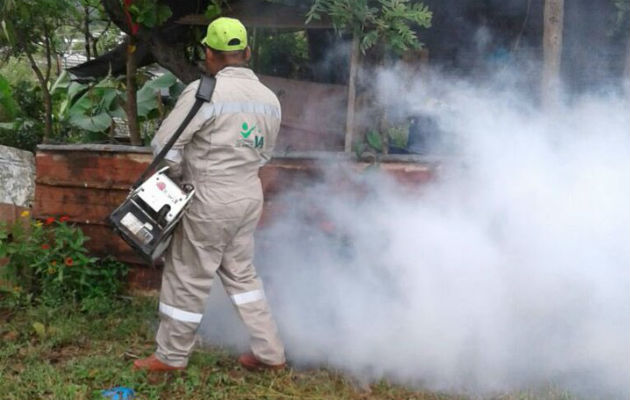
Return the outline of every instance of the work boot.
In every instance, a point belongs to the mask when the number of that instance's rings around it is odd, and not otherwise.
[[[285,363],[273,365],[267,364],[260,361],[251,353],[246,353],[241,355],[238,359],[239,363],[246,369],[250,371],[275,370],[281,370],[287,367]]]
[[[176,367],[168,365],[162,362],[153,354],[147,358],[135,360],[133,363],[133,368],[139,370],[146,370],[150,372],[166,372],[180,370],[184,370],[186,367]]]

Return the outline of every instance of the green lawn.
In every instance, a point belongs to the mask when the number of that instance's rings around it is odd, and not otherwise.
[[[416,392],[382,382],[366,387],[360,387],[340,374],[324,370],[297,371],[289,369],[283,372],[249,373],[240,368],[233,357],[220,350],[195,352],[187,370],[173,374],[148,374],[131,370],[131,363],[134,358],[150,354],[154,347],[153,338],[156,325],[156,299],[135,298],[117,302],[90,313],[78,311],[76,307],[52,308],[40,307],[18,310],[0,309],[0,398],[4,400],[23,399],[101,399],[100,391],[115,386],[126,386],[135,389],[137,399],[407,399],[458,399],[462,397],[434,393]],[[548,392],[541,397],[527,393],[494,397],[504,399],[530,399],[537,398],[566,399],[566,394]]]

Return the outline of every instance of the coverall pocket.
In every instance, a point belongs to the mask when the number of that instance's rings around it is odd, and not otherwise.
[[[261,203],[261,201],[247,198],[235,199],[228,201],[219,202],[215,201],[209,202],[204,202],[196,198],[192,202],[187,212],[188,217],[196,220],[209,221],[233,221],[237,224],[248,216],[246,215],[251,213],[253,203]]]

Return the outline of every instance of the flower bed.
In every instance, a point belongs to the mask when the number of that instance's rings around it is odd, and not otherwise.
[[[58,218],[48,217],[44,221],[31,218],[30,211],[23,211],[19,219],[12,223],[0,223],[0,256],[6,260],[6,264],[0,270],[0,294],[8,295],[13,300],[20,303],[29,303],[35,300],[52,305],[62,304],[66,302],[80,302],[87,299],[110,297],[118,293],[127,270],[126,266],[110,258],[100,259],[89,254],[84,245],[88,239],[81,230],[68,223],[70,217],[64,216]]]

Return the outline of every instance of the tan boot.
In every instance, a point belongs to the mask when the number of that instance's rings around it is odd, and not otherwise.
[[[241,355],[238,359],[239,363],[246,369],[250,371],[275,370],[281,370],[286,367],[286,363],[274,365],[267,364],[260,361],[251,353],[246,353]]]
[[[186,367],[176,367],[168,365],[162,362],[161,362],[154,354],[144,359],[134,360],[133,365],[134,369],[141,370],[146,370],[152,372],[164,372],[180,370],[184,370]]]

